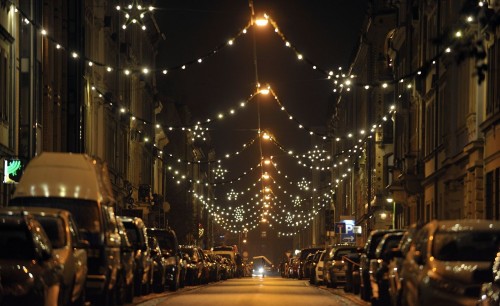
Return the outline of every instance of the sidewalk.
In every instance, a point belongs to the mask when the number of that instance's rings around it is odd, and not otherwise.
[[[357,305],[364,306],[368,306],[372,304],[370,303],[365,301],[361,299],[359,295],[354,295],[356,294],[344,292],[343,288],[335,288],[337,289],[328,288],[322,285],[317,287],[321,289],[325,290],[342,297],[348,299]]]

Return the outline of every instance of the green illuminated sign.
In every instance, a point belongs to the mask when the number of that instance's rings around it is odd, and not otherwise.
[[[4,178],[3,182],[8,184],[17,183],[19,182],[20,178],[21,178],[23,165],[21,161],[17,159],[6,159],[4,162]]]

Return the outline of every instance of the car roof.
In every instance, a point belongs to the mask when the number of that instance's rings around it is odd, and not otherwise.
[[[59,217],[61,216],[66,218],[71,214],[68,210],[57,208],[35,207],[10,206],[5,208],[6,211],[11,211],[14,213],[20,213],[24,211],[37,216],[44,216]]]
[[[500,231],[500,221],[493,220],[475,219],[461,219],[459,220],[434,220],[429,222],[428,226],[436,227],[441,231],[451,231],[458,232],[474,230],[491,231]]]

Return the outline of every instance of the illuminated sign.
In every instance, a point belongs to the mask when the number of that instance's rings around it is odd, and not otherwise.
[[[23,163],[18,159],[5,159],[4,164],[4,177],[3,181],[4,183],[9,184],[18,183],[21,177],[23,168]]]

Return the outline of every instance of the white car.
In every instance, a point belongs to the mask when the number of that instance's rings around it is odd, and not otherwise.
[[[318,260],[314,267],[314,271],[311,275],[311,283],[315,285],[319,285],[323,283],[324,275],[324,260],[326,256],[326,250],[322,250],[324,251],[320,251]]]
[[[463,220],[432,221],[425,225],[417,234],[414,241],[409,250],[403,263],[401,273],[403,281],[402,288],[403,304],[411,306],[416,305],[476,305],[480,297],[481,281],[477,276],[491,271],[491,267],[500,243],[500,221],[463,219]]]

